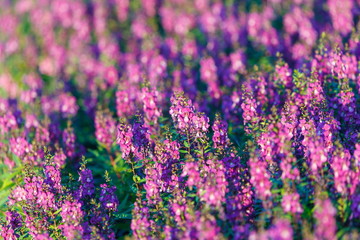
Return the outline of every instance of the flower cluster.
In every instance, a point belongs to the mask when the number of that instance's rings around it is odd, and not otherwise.
[[[24,178],[25,185],[17,186],[11,193],[8,204],[17,210],[6,211],[6,222],[0,225],[1,235],[5,239],[17,239],[26,232],[35,239],[51,239],[50,236],[57,236],[57,239],[92,239],[95,237],[113,238],[113,233],[109,226],[109,211],[116,211],[118,206],[118,200],[114,193],[117,187],[105,185],[101,185],[103,191],[95,194],[95,190],[91,170],[87,169],[81,169],[80,174],[79,185],[74,189],[70,186],[64,186],[60,184],[61,176],[60,169],[55,165],[46,164],[43,169],[45,174],[37,173],[33,171],[26,172]],[[90,203],[85,201],[87,196],[91,196],[99,202],[102,208],[94,208]],[[102,216],[96,222],[90,218],[95,215]],[[22,208],[21,215],[18,213]]]
[[[2,0],[0,7],[0,237],[7,239],[176,239],[360,239],[360,0],[270,0],[248,1],[206,0]]]
[[[170,109],[170,114],[172,118],[176,125],[176,128],[183,134],[188,134],[193,137],[198,138],[202,137],[207,131],[209,127],[209,119],[202,113],[196,112],[192,104],[191,100],[185,97],[183,93],[175,93],[171,100],[172,105]]]

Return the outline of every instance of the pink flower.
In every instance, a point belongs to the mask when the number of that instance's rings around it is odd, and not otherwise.
[[[298,193],[296,192],[292,193],[288,193],[284,194],[281,205],[285,213],[302,213],[303,211],[303,210],[300,203],[300,197]]]

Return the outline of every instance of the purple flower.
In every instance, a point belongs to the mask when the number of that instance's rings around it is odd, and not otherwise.
[[[139,159],[144,159],[147,157],[148,153],[150,139],[150,135],[147,127],[143,125],[142,119],[140,119],[134,123],[132,127],[133,139],[133,145],[134,149],[133,152],[135,156]]]
[[[64,145],[66,155],[71,158],[75,156],[75,149],[76,147],[74,130],[70,127],[69,127],[63,131],[62,137]]]
[[[46,165],[44,168],[45,176],[46,176],[45,183],[49,184],[50,187],[56,189],[57,191],[61,191],[62,188],[61,183],[61,174],[59,169],[56,165],[54,166],[50,165]]]
[[[156,87],[158,82],[164,77],[166,73],[167,63],[165,59],[160,55],[156,55],[151,58],[151,59],[148,66],[148,72],[150,85],[153,87]]]
[[[115,84],[118,80],[118,73],[116,68],[112,66],[107,68],[106,67],[105,74],[105,78],[109,86],[114,86]]]
[[[24,201],[31,205],[34,207],[38,207],[46,211],[53,209],[57,209],[55,199],[55,195],[45,187],[44,183],[45,183],[44,179],[40,177],[32,176],[34,177],[26,177],[24,180],[25,183],[23,187],[18,186],[14,189],[9,198],[9,205],[13,205],[18,202]]]
[[[283,63],[285,64],[277,64],[275,68],[275,80],[277,81],[284,86],[288,88],[290,88],[292,85],[292,72],[287,63]]]
[[[291,152],[287,152],[287,150],[282,150],[285,156],[285,158],[283,158],[280,164],[280,169],[281,167],[282,173],[281,178],[284,180],[296,180],[300,179],[300,173],[298,168],[294,167],[292,166],[294,166],[296,162],[296,158],[293,156]]]
[[[101,189],[100,197],[99,199],[101,204],[103,208],[108,210],[111,211],[116,211],[119,204],[118,198],[117,197],[115,193],[116,189],[115,185],[110,187],[106,184],[102,184],[100,185]]]
[[[35,138],[38,145],[44,146],[49,145],[51,141],[50,137],[50,133],[47,127],[38,126],[36,129]]]
[[[228,183],[228,192],[226,196],[226,215],[228,220],[235,225],[236,225],[247,216],[251,216],[254,210],[253,208],[254,194],[250,181],[249,169],[241,164],[240,158],[234,156],[234,154],[231,154],[230,157],[225,157],[222,161],[225,168],[224,172]]]
[[[186,231],[178,237],[182,239],[212,239],[217,240],[222,239],[222,235],[220,231],[221,230],[219,226],[217,224],[215,217],[209,214],[203,214],[199,211],[196,211],[194,216],[193,219],[188,219],[187,223]]]
[[[13,211],[8,211],[5,213],[6,217],[6,221],[11,229],[15,230],[16,229],[22,226],[22,219],[20,215],[17,212]]]
[[[22,101],[27,104],[32,104],[34,101],[38,96],[37,97],[37,92],[34,90],[27,90],[22,92],[20,97],[21,101]]]
[[[17,212],[13,211],[8,211],[5,213],[6,217],[6,223],[2,224],[0,224],[0,236],[7,240],[14,240],[19,238],[19,234],[16,233],[17,229],[21,227],[22,227],[22,221],[21,217]]]
[[[360,194],[358,193],[357,193],[352,196],[351,212],[352,210],[351,218],[354,219],[359,219],[360,217]]]
[[[95,188],[93,180],[93,176],[91,170],[89,169],[83,169],[79,172],[79,176],[80,186],[78,192],[78,194],[79,198],[83,198],[87,196],[91,196],[94,194]]]
[[[229,143],[229,141],[227,131],[227,124],[224,120],[223,122],[218,114],[216,117],[216,119],[212,127],[214,134],[212,138],[214,144],[214,148],[221,149],[225,149],[228,147]]]

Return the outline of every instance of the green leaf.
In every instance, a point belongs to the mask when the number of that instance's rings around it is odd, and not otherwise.
[[[344,233],[350,232],[348,231],[352,228],[349,227],[345,227],[341,229],[337,232],[336,237],[336,239],[340,239],[346,234]]]
[[[59,214],[62,210],[62,208],[58,209],[54,214],[55,215]]]
[[[99,152],[96,150],[89,149],[88,151],[93,154],[96,156],[94,157],[99,157]]]
[[[138,183],[141,179],[141,177],[137,175],[134,175],[133,177],[133,181],[136,183]]]
[[[133,185],[132,184],[130,188],[133,193],[137,193],[137,188]]]
[[[132,214],[122,213],[118,213],[120,214],[115,214],[116,217],[122,219],[132,219]]]
[[[126,207],[128,198],[129,198],[129,195],[127,194],[124,199],[123,199],[119,205],[118,209],[122,209]]]
[[[146,182],[146,179],[144,178],[140,180],[136,183],[142,183]]]

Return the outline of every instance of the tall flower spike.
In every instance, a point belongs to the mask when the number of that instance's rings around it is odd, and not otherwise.
[[[93,181],[93,177],[92,173],[90,169],[82,169],[79,174],[80,188],[79,186],[78,195],[79,198],[83,198],[87,196],[91,196],[94,194],[95,190],[94,182]]]
[[[227,131],[227,124],[225,121],[221,120],[221,118],[219,114],[217,114],[216,117],[215,121],[212,127],[214,134],[212,138],[214,144],[214,148],[216,148],[220,150],[225,150],[228,146],[229,148],[229,141]]]
[[[116,211],[119,204],[118,198],[117,197],[115,193],[116,189],[116,187],[114,186],[109,186],[106,184],[102,184],[101,186],[100,184],[101,190],[100,197],[99,199],[103,208],[109,211]]]
[[[75,151],[76,145],[75,140],[75,136],[73,128],[69,127],[66,129],[65,129],[62,135],[65,151],[66,155],[70,158],[74,157],[75,155]]]
[[[268,172],[267,171],[267,163],[259,158],[255,152],[252,157],[251,155],[249,160],[251,180],[250,178],[251,185],[252,184],[255,188],[255,192],[258,197],[262,200],[267,200],[271,195],[271,185],[270,176]]]
[[[116,123],[114,119],[112,117],[110,112],[108,111],[102,111],[100,110],[96,112],[95,121],[95,132],[96,138],[99,142],[104,144],[106,147],[109,151],[115,139],[116,129]]]
[[[336,219],[335,221],[336,210],[329,199],[321,200],[323,199],[316,199],[315,204],[315,209],[314,216],[316,220],[315,232],[315,236],[319,239],[333,240],[336,239]]]
[[[282,200],[282,207],[285,213],[302,213],[303,211],[303,210],[300,203],[300,197],[298,193],[296,192],[292,193],[285,193]]]
[[[210,58],[205,58],[200,61],[201,69],[200,67],[201,79],[208,84],[209,94],[215,99],[219,99],[221,95],[221,91],[218,85],[217,80],[218,79],[217,72],[217,68],[213,59],[214,58],[208,57]]]
[[[256,99],[254,99],[251,93],[247,92],[246,91],[243,95],[243,101],[241,104],[241,108],[243,111],[242,115],[243,117],[245,128],[245,130],[249,135],[251,131],[249,127],[247,126],[250,125],[257,124],[259,121],[259,115],[256,110],[258,105],[256,101]]]
[[[268,237],[270,237],[270,239],[283,240],[292,240],[293,238],[293,230],[289,221],[290,220],[284,219],[277,219],[274,224],[268,231]]]
[[[185,135],[188,134],[192,137],[197,138],[205,137],[204,136],[208,130],[209,126],[209,119],[202,113],[197,113],[194,108],[192,104],[191,100],[190,100],[184,96],[184,93],[176,92],[171,98],[172,105],[170,108],[170,114],[172,118],[175,123],[175,127],[177,128],[179,132]]]
[[[150,140],[150,136],[148,128],[144,126],[143,119],[139,119],[133,124],[132,129],[133,137],[134,155],[139,159],[144,159],[147,157],[148,153]]]
[[[84,214],[81,209],[82,205],[81,203],[77,201],[73,201],[65,200],[62,206],[60,215],[64,224],[58,227],[62,230],[63,235],[69,239],[73,239],[77,236],[82,236],[83,230],[81,225],[80,225],[83,220]]]
[[[120,124],[118,127],[117,142],[119,145],[122,152],[122,157],[125,158],[129,156],[134,150],[134,147],[132,142],[133,134],[132,130],[130,125],[125,123],[120,123]]]
[[[116,93],[116,109],[118,117],[126,117],[132,115],[132,114],[134,111],[134,107],[132,102],[134,102],[130,95],[129,90],[118,90]]]
[[[161,113],[157,105],[158,103],[158,92],[154,90],[150,90],[149,88],[145,87],[144,89],[143,87],[142,94],[143,108],[145,116],[145,121],[148,126],[151,122],[154,124],[156,124]]]

